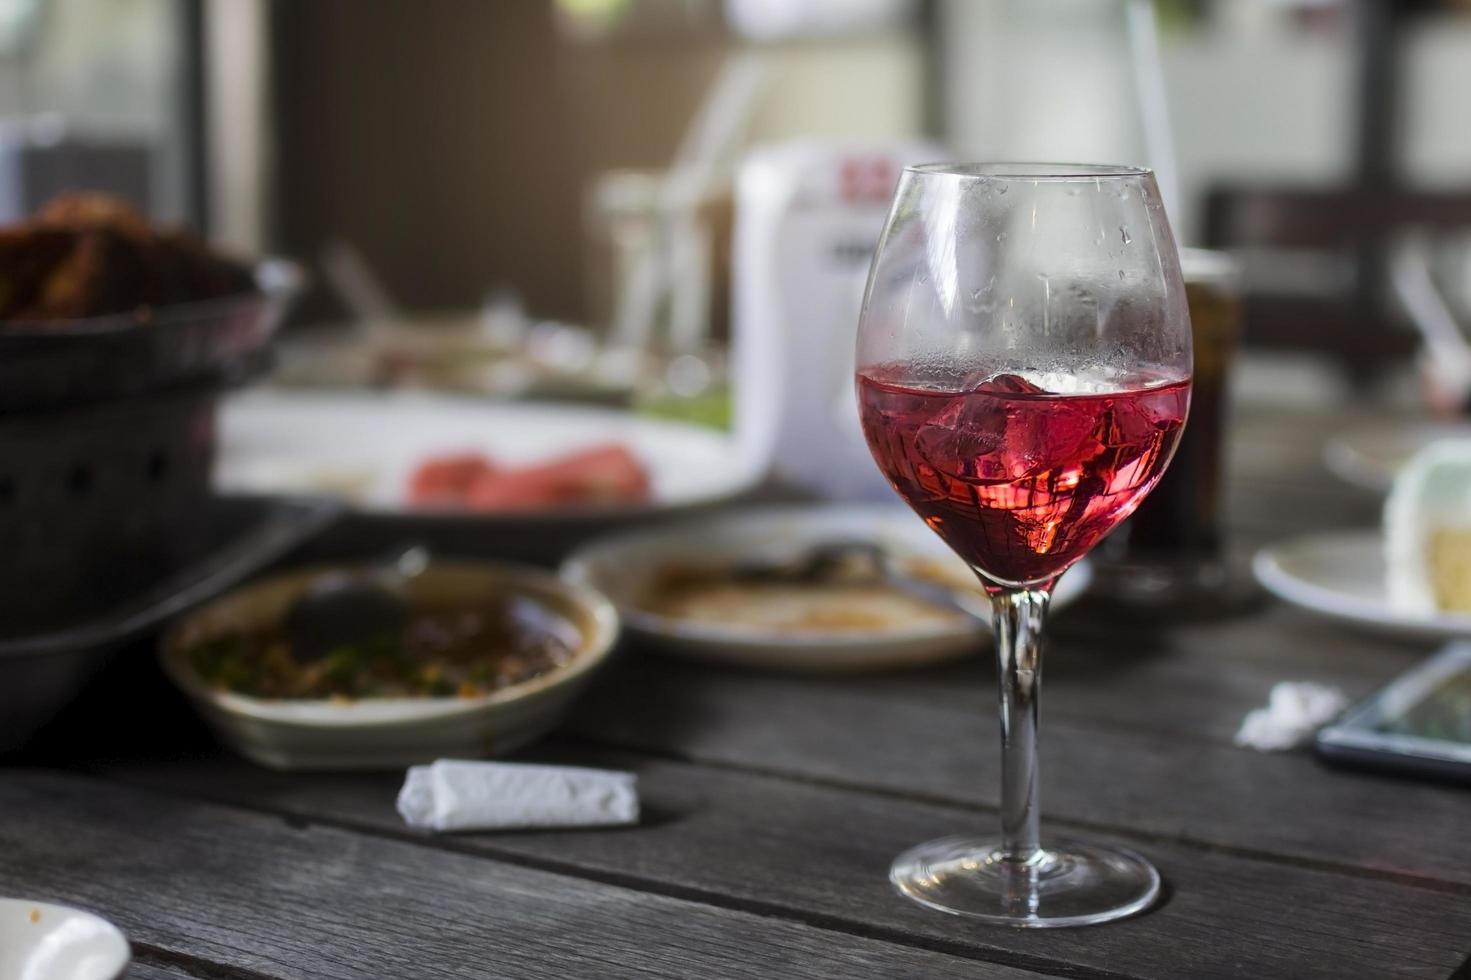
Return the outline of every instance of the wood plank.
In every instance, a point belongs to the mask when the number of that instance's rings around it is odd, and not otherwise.
[[[1422,642],[1402,643],[1344,629],[1276,602],[1242,616],[1200,622],[1164,623],[1135,612],[1121,614],[1101,602],[1086,602],[1061,612],[1049,629],[1045,650],[1044,709],[1049,719],[1067,719],[1135,731],[1151,731],[1228,743],[1247,711],[1265,703],[1271,687],[1280,680],[1309,680],[1341,687],[1350,699],[1359,700],[1429,654],[1435,648]],[[792,678],[768,677],[771,686],[813,687],[953,706],[966,711],[991,711],[996,694],[990,649],[979,649],[975,658],[930,668],[874,675]],[[659,668],[677,678],[703,670],[669,659]],[[742,683],[762,684],[746,675]]]
[[[1080,826],[1102,827],[1145,839],[1169,840],[1471,887],[1471,835],[1465,834],[1469,797],[1464,789],[1328,769],[1303,754],[1263,754],[1205,741],[1100,726],[1053,715],[1048,708],[1070,681],[1052,677],[1043,696],[1042,804],[1044,815]],[[996,708],[987,699],[971,704],[901,700],[888,695],[878,677],[869,688],[784,679],[749,672],[677,668],[654,658],[628,658],[606,676],[569,721],[568,730],[606,743],[690,760],[966,805],[996,806],[999,768]],[[1119,709],[1130,717],[1148,713],[1154,705],[1145,700]]]
[[[11,769],[0,782],[0,880],[21,891],[50,895],[101,910],[142,946],[216,962],[253,976],[432,980],[494,976],[523,978],[716,977],[975,977],[1016,980],[1034,976],[1018,969],[710,906],[317,825],[169,798],[70,774]]]
[[[158,963],[141,960],[139,951],[135,950],[133,961],[123,975],[123,980],[261,980],[262,975],[257,973],[247,974],[214,964],[207,964],[203,971],[192,971],[173,963]]]
[[[1097,929],[1042,934],[972,926],[916,907],[890,893],[885,871],[890,858],[912,843],[940,835],[990,827],[995,815],[765,777],[566,746],[540,755],[553,761],[635,768],[648,817],[642,827],[609,831],[539,832],[430,837],[406,831],[392,808],[399,777],[350,775],[310,777],[273,773],[222,760],[113,766],[107,775],[175,793],[203,794],[290,815],[417,840],[430,847],[472,852],[679,895],[950,950],[957,944],[974,953],[1068,975],[1119,974],[1151,978],[1409,976],[1442,977],[1471,950],[1471,905],[1463,897],[1414,886],[1287,866],[1154,842],[1141,849],[1161,867],[1172,892],[1167,903],[1147,916]]]

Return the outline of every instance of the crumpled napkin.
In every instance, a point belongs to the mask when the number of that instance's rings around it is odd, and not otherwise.
[[[637,823],[640,816],[635,774],[629,773],[560,766],[450,760],[440,760],[430,765],[410,767],[397,801],[397,810],[410,826],[444,832],[496,829],[607,826]]]
[[[1347,706],[1347,701],[1341,691],[1336,688],[1310,682],[1284,682],[1276,683],[1270,692],[1268,705],[1251,711],[1247,714],[1234,738],[1235,745],[1265,751],[1284,751],[1299,747],[1311,739],[1316,730],[1342,712]]]

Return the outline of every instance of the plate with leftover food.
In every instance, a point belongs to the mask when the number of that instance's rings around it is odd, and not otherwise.
[[[983,651],[987,645],[989,605],[972,572],[910,511],[890,505],[806,505],[758,508],[605,537],[578,550],[562,565],[563,578],[603,591],[618,607],[627,630],[653,649],[692,658],[795,671],[853,671],[932,663]],[[1055,592],[1054,608],[1067,605],[1085,590],[1092,571],[1082,562],[1064,575]]]
[[[221,411],[221,445],[215,483],[223,491],[278,494],[324,493],[343,498],[361,513],[463,521],[467,517],[521,526],[647,514],[721,501],[752,486],[756,473],[742,462],[730,435],[713,429],[648,418],[612,409],[550,403],[496,403],[461,397],[423,393],[301,392],[268,389],[243,393],[228,400]]]
[[[1329,618],[1406,638],[1434,640],[1471,636],[1471,612],[1429,612],[1398,608],[1390,601],[1384,536],[1377,528],[1317,533],[1296,538],[1263,548],[1254,558],[1253,571],[1263,587],[1285,601]]]
[[[1259,582],[1283,599],[1322,614],[1398,634],[1425,639],[1471,636],[1471,439],[1435,441],[1400,464],[1384,506],[1383,528],[1313,535],[1262,549],[1253,563]]]
[[[604,596],[537,570],[509,565],[433,560],[394,589],[406,612],[378,630],[345,632],[341,640],[307,652],[292,618],[303,598],[330,581],[376,575],[373,566],[318,566],[280,573],[222,597],[181,620],[165,636],[160,654],[164,669],[226,743],[251,760],[278,769],[343,769],[394,768],[444,757],[469,758],[507,753],[548,732],[611,650],[618,632],[617,612]]]
[[[1420,639],[1471,636],[1471,440],[1438,441],[1412,455],[1397,471],[1385,504],[1382,528],[1311,535],[1264,549],[1254,559],[1255,574],[1266,588],[1288,601],[1329,616]]]
[[[0,977],[24,980],[112,980],[122,975],[130,960],[130,947],[123,934],[110,922],[92,913],[61,905],[24,899],[0,899]]]

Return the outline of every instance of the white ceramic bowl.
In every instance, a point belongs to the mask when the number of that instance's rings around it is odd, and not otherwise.
[[[19,899],[0,899],[0,980],[113,980],[121,975],[131,959],[129,947],[123,935],[115,926],[94,914],[65,906]]]
[[[875,631],[778,632],[666,617],[640,609],[637,601],[653,575],[668,564],[728,564],[789,560],[824,542],[855,539],[872,540],[895,554],[948,563],[965,579],[971,575],[962,561],[910,510],[891,505],[804,505],[754,508],[601,538],[576,552],[562,565],[563,578],[604,592],[617,604],[627,629],[645,645],[678,656],[772,669],[808,672],[883,669],[932,663],[989,650],[988,625],[981,621],[928,622]],[[1053,608],[1067,605],[1084,591],[1092,576],[1086,561],[1066,573],[1055,590]],[[977,593],[977,611],[985,615],[985,598]]]
[[[545,734],[559,722],[568,706],[610,652],[618,635],[619,618],[612,604],[600,593],[530,568],[484,563],[435,561],[410,583],[411,596],[441,604],[471,604],[491,594],[514,592],[534,596],[558,608],[578,625],[584,639],[570,664],[483,697],[366,699],[345,703],[324,700],[262,699],[214,689],[202,680],[188,661],[187,652],[197,644],[225,632],[261,627],[278,621],[306,584],[329,568],[304,568],[273,576],[210,603],[169,629],[160,656],[166,674],[186,693],[209,724],[227,744],[252,761],[276,769],[315,770],[399,768],[444,757],[469,758],[507,753]]]

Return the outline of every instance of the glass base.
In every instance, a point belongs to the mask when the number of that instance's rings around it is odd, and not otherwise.
[[[998,839],[955,836],[924,843],[900,855],[891,867],[890,880],[903,895],[931,908],[996,924],[1028,928],[1072,927],[1102,923],[1142,912],[1157,899],[1161,885],[1160,875],[1144,858],[1130,851],[1067,840],[1056,840],[1027,862],[1009,861],[1002,856]]]

